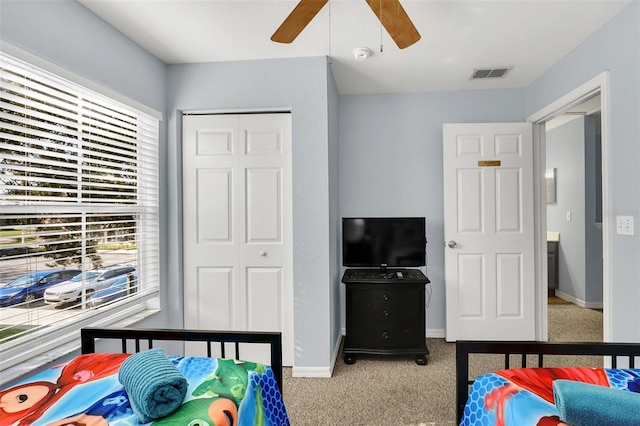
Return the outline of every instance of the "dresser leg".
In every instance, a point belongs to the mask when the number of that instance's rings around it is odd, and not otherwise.
[[[416,364],[421,365],[427,365],[428,361],[427,360],[426,355],[417,355],[415,359]]]
[[[346,355],[345,354],[344,359],[345,364],[349,364],[350,365],[355,363],[356,361],[356,360],[355,356],[351,355]]]

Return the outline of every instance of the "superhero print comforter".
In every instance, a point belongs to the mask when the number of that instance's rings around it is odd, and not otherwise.
[[[132,409],[127,393],[118,380],[119,366],[130,354],[86,354],[37,374],[18,384],[0,392],[0,424],[4,426],[15,425],[74,426],[131,426],[141,424]],[[178,409],[169,415],[146,424],[159,425],[203,425],[216,426],[241,425],[288,426],[289,422],[283,400],[271,367],[261,364],[227,359],[169,356],[170,360],[187,380],[188,390],[183,402]]]
[[[608,419],[617,419],[615,424],[630,424],[640,425],[640,415],[638,411],[621,413],[619,401],[633,393],[632,403],[640,404],[640,369],[566,368],[514,368],[479,376],[472,385],[460,425],[488,425],[505,426],[510,425],[525,426],[529,425],[546,426],[565,425],[566,415],[585,417],[587,423],[580,423],[581,419],[575,419],[573,424],[607,424]],[[574,393],[560,405],[559,384],[567,383],[581,385],[579,393]],[[604,423],[588,423],[588,422],[600,417]],[[576,410],[568,411],[573,403],[580,404]],[[603,399],[602,392],[606,387],[607,393]]]

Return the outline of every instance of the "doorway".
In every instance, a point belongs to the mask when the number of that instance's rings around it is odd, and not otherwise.
[[[609,148],[608,73],[603,73],[554,102],[532,116],[527,120],[534,123],[534,172],[536,181],[541,183],[535,200],[537,232],[536,237],[537,254],[539,258],[537,265],[537,272],[541,278],[537,281],[539,285],[536,299],[537,303],[537,340],[545,341],[549,339],[548,330],[548,268],[550,263],[547,252],[547,231],[557,232],[547,227],[547,188],[546,184],[547,160],[547,125],[562,116],[573,115],[572,113],[587,108],[592,112],[600,111],[600,163],[599,168],[602,183],[599,208],[602,213],[608,204],[609,194],[608,188],[610,171],[608,166]],[[610,253],[609,248],[610,234],[609,219],[606,214],[599,214],[600,225],[593,224],[601,234],[602,299],[603,319],[603,340],[607,341],[610,334],[607,305],[610,281],[609,277]],[[560,212],[565,221],[571,221],[577,212],[566,210]],[[559,238],[562,245],[562,233]]]
[[[602,229],[600,116],[601,100],[598,93],[545,123],[546,151],[547,215],[548,281],[548,293],[549,341],[602,341]]]

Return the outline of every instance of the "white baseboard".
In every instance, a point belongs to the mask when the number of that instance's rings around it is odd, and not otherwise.
[[[330,378],[332,375],[332,367],[298,367],[294,366],[292,369],[292,377],[322,378]]]
[[[564,300],[572,303],[580,307],[590,309],[603,309],[603,302],[587,302],[583,300],[577,298],[566,293],[560,291],[556,289],[554,295]]]
[[[330,367],[292,367],[292,377],[326,378],[331,378],[338,357],[340,352],[341,340],[345,333],[345,329],[342,329],[342,333],[337,337],[337,341],[334,346],[334,351],[331,358]]]
[[[446,330],[444,329],[427,329],[426,332],[426,337],[429,338],[445,338],[446,336]]]
[[[333,355],[332,356],[330,366],[330,377],[332,374],[333,370],[334,370],[337,359],[340,353],[340,350],[342,339],[344,335],[344,328],[339,335],[337,337],[337,341],[335,342]]]

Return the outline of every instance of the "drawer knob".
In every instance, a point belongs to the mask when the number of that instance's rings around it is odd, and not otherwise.
[[[389,300],[389,296],[386,294],[385,293],[382,297],[384,301],[388,301]]]
[[[387,310],[383,310],[383,314],[386,318],[387,317],[389,316],[389,312]]]
[[[389,339],[389,333],[386,331],[385,330],[382,334],[382,338],[385,339]]]

